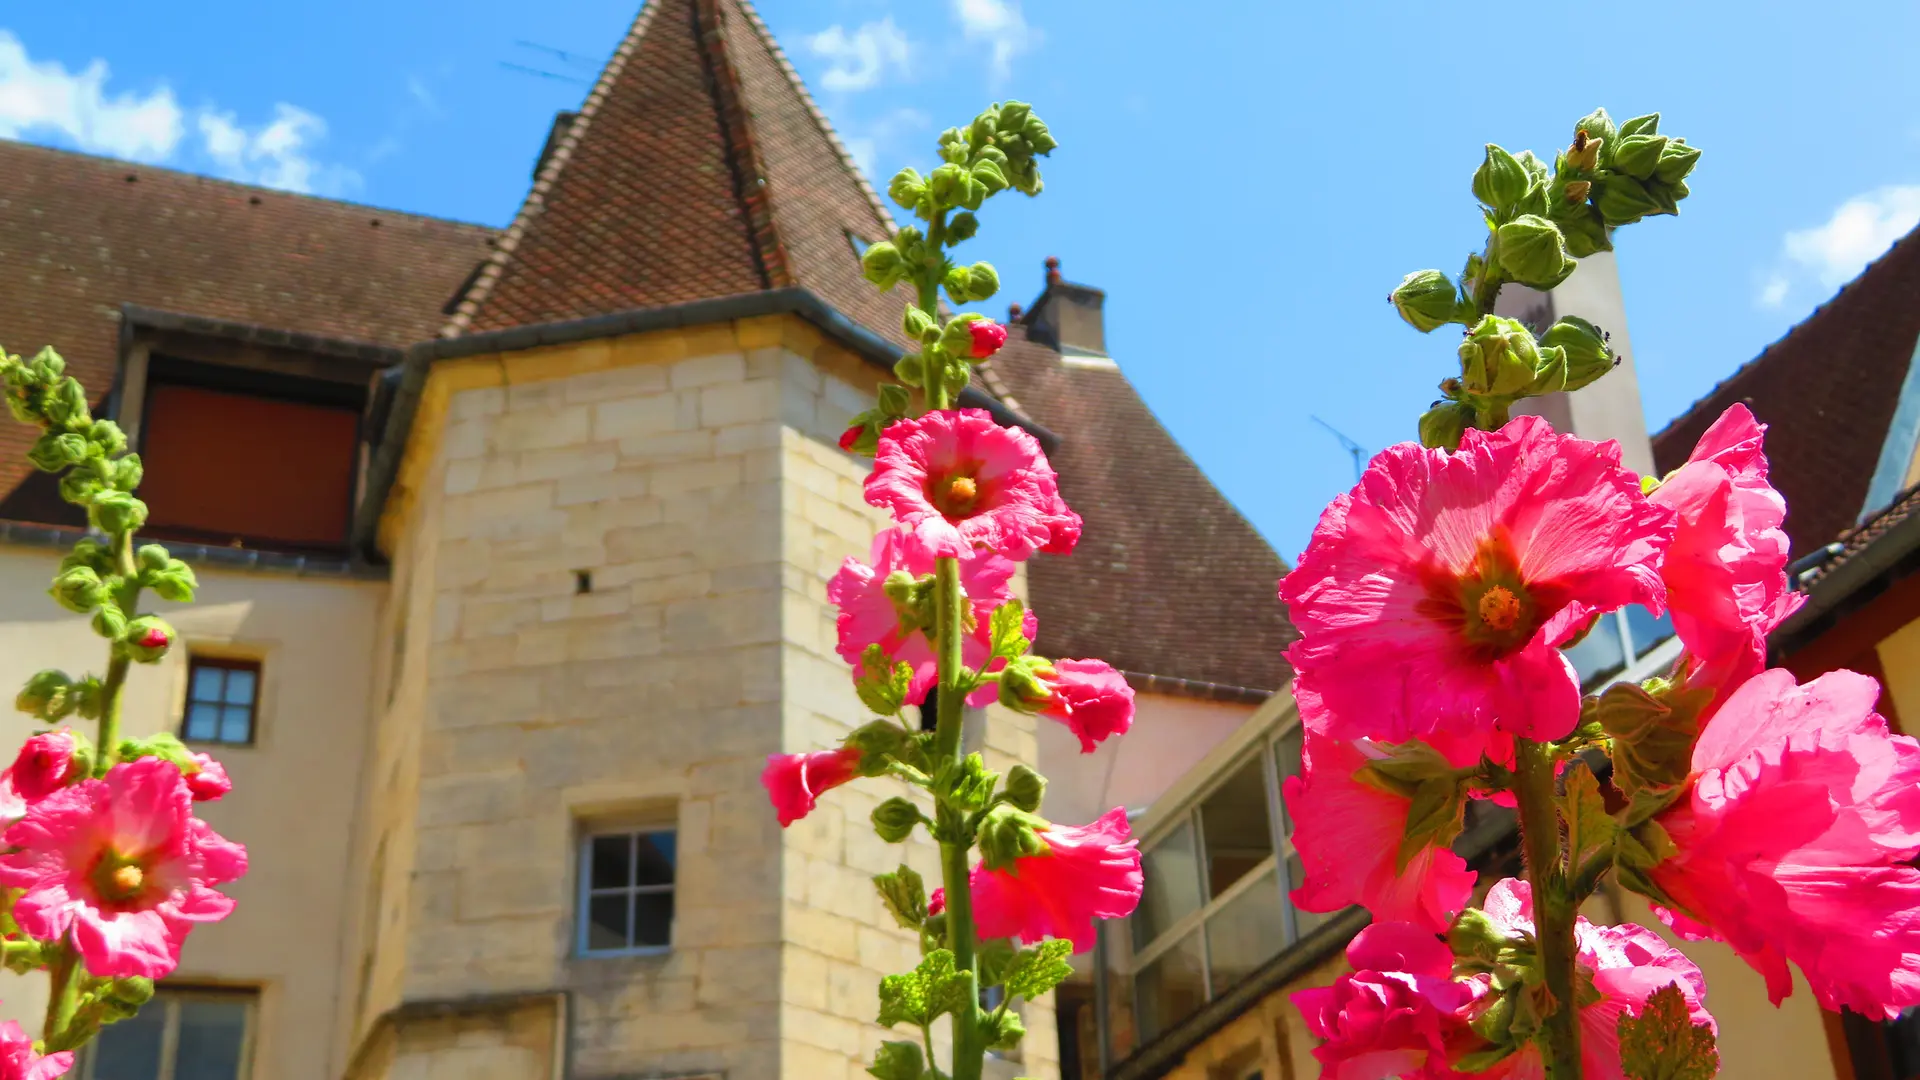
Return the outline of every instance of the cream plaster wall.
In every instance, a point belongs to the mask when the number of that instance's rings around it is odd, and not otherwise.
[[[1126,736],[1102,742],[1092,753],[1083,753],[1079,741],[1065,725],[1043,724],[1037,730],[1040,770],[1049,778],[1048,807],[1061,821],[1088,822],[1119,805],[1137,811],[1148,807],[1251,717],[1257,706],[1143,693],[1136,695],[1136,720]]]
[[[130,736],[178,729],[186,687],[187,655],[197,650],[258,658],[264,662],[256,745],[205,747],[224,763],[235,785],[229,797],[199,808],[216,831],[249,847],[248,876],[225,889],[239,904],[227,921],[192,930],[173,984],[256,986],[262,992],[254,1052],[254,1076],[276,1080],[334,1080],[343,1065],[330,1034],[341,991],[339,948],[351,896],[347,878],[349,846],[369,725],[367,701],[376,613],[384,583],[309,579],[199,569],[199,600],[191,605],[158,604],[153,608],[174,623],[184,644],[157,666],[136,666],[127,685],[124,725]],[[0,605],[11,617],[0,625],[0,685],[15,687],[40,668],[57,667],[74,674],[104,669],[105,647],[81,618],[58,608],[44,593],[60,558],[56,551],[0,546]],[[37,1033],[45,1004],[45,977],[0,974],[0,1011]],[[10,748],[34,729],[26,717],[18,716]]]
[[[1920,619],[1907,624],[1880,641],[1876,646],[1888,696],[1892,699],[1894,710],[1913,730],[1920,729]]]

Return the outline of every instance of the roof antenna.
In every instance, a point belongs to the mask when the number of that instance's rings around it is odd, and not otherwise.
[[[1359,444],[1317,416],[1311,416],[1310,418],[1333,435],[1341,445],[1352,457],[1356,483],[1362,479],[1364,471],[1364,460],[1367,456],[1365,449]]]
[[[590,86],[592,80],[580,73],[597,71],[601,66],[585,56],[522,39],[515,42],[516,47],[542,53],[573,69],[573,73],[554,71],[525,64],[502,60],[499,65],[506,69],[553,80]]]

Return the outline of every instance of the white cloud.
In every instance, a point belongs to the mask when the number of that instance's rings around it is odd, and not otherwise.
[[[850,34],[842,25],[834,25],[805,39],[805,45],[811,53],[829,61],[831,65],[820,80],[820,86],[831,91],[858,92],[877,86],[890,69],[905,71],[912,53],[908,38],[895,24],[890,15],[877,22],[866,23]]]
[[[902,107],[891,110],[874,121],[854,124],[843,132],[843,141],[862,172],[884,189],[888,177],[879,173],[879,158],[882,151],[890,147],[902,136],[924,132],[932,126],[929,114],[910,108]]]
[[[104,61],[96,59],[83,70],[70,73],[59,61],[33,61],[17,37],[0,29],[0,137],[12,138],[57,135],[83,151],[142,161],[164,161],[174,152],[183,135],[183,112],[170,89],[162,85],[144,96],[128,93],[109,96],[105,90],[110,71]]]
[[[241,127],[233,114],[206,110],[199,115],[198,126],[205,152],[225,178],[301,193],[344,194],[356,188],[361,180],[357,173],[344,167],[319,163],[311,155],[309,145],[326,137],[326,123],[320,116],[284,103],[276,105],[274,120],[252,131]]]
[[[244,129],[233,113],[208,106],[191,113],[192,127],[200,134],[199,154],[187,139],[189,113],[180,106],[172,90],[163,85],[145,94],[108,92],[109,67],[98,58],[81,71],[71,72],[56,60],[33,61],[22,42],[10,32],[0,29],[0,138],[44,140],[84,151],[143,162],[190,165],[203,158],[225,177],[303,193],[342,194],[358,186],[359,176],[349,169],[316,161],[311,146],[325,136],[326,124],[319,116],[285,103],[276,106],[273,120],[255,130]]]
[[[1040,43],[1041,35],[1026,22],[1019,0],[952,0],[955,15],[967,40],[991,43],[991,78],[994,83],[1004,82],[1010,75],[1012,58]]]
[[[1766,307],[1782,303],[1796,280],[1809,279],[1830,292],[1858,275],[1864,267],[1920,223],[1920,185],[1888,186],[1848,200],[1821,226],[1787,233],[1782,244],[1782,268],[1767,278],[1758,299]]]

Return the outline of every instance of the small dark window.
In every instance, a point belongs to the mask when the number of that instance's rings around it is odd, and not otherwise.
[[[919,707],[920,719],[920,730],[927,732],[935,731],[937,727],[939,703],[939,691],[937,687],[931,687]]]
[[[857,260],[863,260],[867,250],[871,247],[873,242],[849,231],[845,233],[848,242]]]
[[[249,1057],[257,996],[251,992],[223,990],[180,990],[161,989],[135,1016],[102,1029],[99,1038],[83,1052],[79,1066],[71,1075],[82,1080],[170,1077],[179,1080],[242,1080],[251,1073]]]
[[[188,694],[181,735],[185,741],[246,745],[253,743],[261,667],[256,661],[195,657],[190,660]]]
[[[676,836],[672,829],[594,834],[584,839],[581,854],[578,951],[583,955],[614,955],[662,951],[670,945],[674,908]]]

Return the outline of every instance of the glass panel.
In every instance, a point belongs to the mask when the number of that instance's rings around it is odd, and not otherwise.
[[[635,894],[635,915],[633,945],[637,947],[655,946],[662,947],[670,944],[670,935],[674,909],[674,899],[671,891]]]
[[[1269,821],[1266,785],[1261,762],[1256,757],[1248,761],[1200,806],[1201,830],[1206,848],[1209,896],[1218,897],[1272,853],[1272,834]]]
[[[252,705],[255,697],[256,672],[250,670],[230,669],[227,674],[224,696],[224,701],[230,704]]]
[[[132,1018],[107,1026],[87,1051],[91,1058],[91,1074],[94,1080],[157,1080],[160,1071],[163,1036],[166,1023],[167,1001],[155,998]]]
[[[1279,777],[1283,780],[1301,773],[1301,768],[1303,728],[1296,725],[1277,741],[1275,751]]]
[[[1643,656],[1675,633],[1670,612],[1655,619],[1647,609],[1637,604],[1625,609],[1629,635],[1632,641],[1636,657]]]
[[[184,737],[191,740],[208,741],[216,739],[219,733],[219,716],[221,709],[218,705],[195,704],[189,707],[187,721],[184,727]]]
[[[1200,936],[1197,932],[1180,942],[1140,971],[1136,981],[1140,1028],[1143,1042],[1152,1039],[1198,1009],[1206,1000],[1206,989],[1202,975],[1201,946]]]
[[[179,1005],[180,1013],[173,1080],[239,1080],[247,1014],[245,1003],[236,1001],[182,1000]]]
[[[1198,909],[1202,903],[1193,831],[1190,825],[1183,825],[1147,851],[1143,857],[1144,892],[1132,920],[1135,949],[1143,948],[1181,918]]]
[[[586,947],[589,951],[615,950],[627,948],[629,941],[628,931],[629,895],[619,894],[590,897],[588,908],[588,931]]]
[[[637,866],[635,884],[640,885],[668,885],[674,882],[675,850],[675,835],[671,832],[642,833],[638,838]]]
[[[589,887],[593,889],[623,888],[631,884],[630,874],[632,838],[627,835],[594,837],[591,842]]]
[[[1621,670],[1625,666],[1624,646],[1620,638],[1616,616],[1610,613],[1600,616],[1590,633],[1578,644],[1566,649],[1566,655],[1580,677],[1583,687],[1589,687]]]
[[[245,743],[250,741],[250,728],[251,716],[248,706],[230,706],[223,707],[219,739],[223,742],[232,743]]]
[[[1903,1080],[1920,1074],[1920,1010],[1909,1009],[1899,1018],[1885,1025],[1887,1044],[1894,1077]]]
[[[1122,1061],[1137,1048],[1139,1041],[1135,1023],[1135,1009],[1132,991],[1132,979],[1121,971],[1114,958],[1127,955],[1123,935],[1127,934],[1126,923],[1121,921],[1102,921],[1097,924],[1098,932],[1105,935],[1105,969],[1096,969],[1095,976],[1105,981],[1107,993],[1107,1012],[1105,1030],[1110,1060]]]
[[[223,680],[226,673],[225,669],[214,667],[198,667],[193,670],[192,686],[190,692],[190,699],[201,701],[219,701],[221,697]]]
[[[1218,995],[1245,978],[1268,959],[1281,951],[1285,945],[1282,896],[1275,867],[1208,918],[1206,934],[1213,994]]]
[[[1306,912],[1294,907],[1294,918],[1297,938],[1302,938],[1327,920],[1333,913],[1318,913]],[[1290,890],[1299,888],[1304,884],[1305,878],[1303,866],[1299,855],[1295,854],[1288,857],[1287,865]]]

